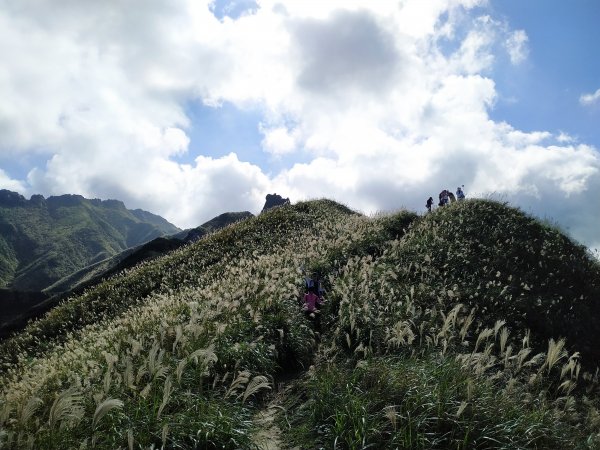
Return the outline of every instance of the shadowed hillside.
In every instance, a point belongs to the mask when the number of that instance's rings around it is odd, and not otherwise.
[[[504,204],[476,199],[457,203],[422,217],[406,211],[374,218],[365,217],[331,201],[321,200],[284,206],[226,228],[161,257],[133,267],[67,300],[1,346],[0,440],[6,448],[264,448],[265,435],[281,448],[592,448],[598,448],[600,425],[596,351],[592,325],[598,320],[600,269],[584,250],[561,233]],[[327,292],[319,323],[309,320],[299,308],[305,275],[319,274]]]

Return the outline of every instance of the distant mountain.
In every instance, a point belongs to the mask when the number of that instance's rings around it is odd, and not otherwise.
[[[136,247],[128,249],[107,259],[94,263],[64,277],[44,290],[49,295],[67,292],[95,284],[102,279],[134,266],[143,261],[161,256],[186,244],[200,239],[209,233],[253,216],[251,212],[230,212],[224,213],[195,228],[181,231],[171,236],[155,238],[151,241]]]
[[[129,248],[134,247],[161,236],[177,233],[181,230],[161,217],[139,209],[129,211],[121,201],[113,200],[87,199],[79,195],[65,195],[46,198],[40,195],[33,195],[30,200],[15,192],[0,189],[0,286],[19,291],[40,291],[66,276],[82,268],[111,257]]]
[[[247,211],[241,212],[227,212],[215,217],[198,227],[184,231],[174,236],[186,242],[192,242],[201,238],[210,233],[237,222],[253,217],[253,214]]]
[[[82,293],[85,290],[122,271],[133,267],[142,262],[162,256],[187,244],[198,240],[208,234],[235,223],[254,216],[249,212],[227,212],[216,217],[196,228],[181,231],[175,235],[164,237],[158,237],[147,243],[125,250],[118,254],[85,267],[62,278],[40,292],[24,292],[7,289],[0,289],[0,340],[12,332],[23,328],[30,319],[39,317],[54,307],[64,298]]]

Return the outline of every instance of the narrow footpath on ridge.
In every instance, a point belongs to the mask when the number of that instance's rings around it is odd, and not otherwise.
[[[281,437],[283,433],[276,421],[278,414],[287,414],[286,408],[281,405],[285,402],[286,395],[295,381],[299,380],[306,372],[306,369],[301,371],[284,374],[276,383],[276,389],[268,403],[254,415],[253,422],[256,430],[252,439],[258,450],[301,450],[296,447],[289,447],[284,445]]]
[[[269,400],[253,417],[253,422],[255,430],[252,439],[258,450],[302,450],[298,447],[289,447],[282,442],[282,436],[284,433],[278,425],[278,417],[280,414],[287,415],[287,408],[283,406],[288,395],[296,382],[306,375],[309,369],[301,369],[282,373],[276,380],[274,388]],[[320,335],[314,348],[314,355],[317,355],[321,345]]]

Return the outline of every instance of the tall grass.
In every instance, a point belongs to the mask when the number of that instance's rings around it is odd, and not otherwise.
[[[288,409],[280,424],[289,443],[312,448],[596,448],[600,422],[591,319],[597,316],[594,301],[600,281],[598,266],[574,245],[516,210],[490,201],[465,201],[421,218],[404,211],[371,219],[356,214],[330,201],[314,201],[282,208],[224,229],[162,258],[131,269],[66,302],[2,346],[3,373],[0,379],[0,444],[10,448],[252,448],[252,417],[288,371],[306,373],[287,400]],[[328,300],[322,311],[322,333],[319,340],[298,305],[305,276],[316,273],[324,280]],[[527,238],[517,237],[521,225]]]
[[[37,446],[53,446],[59,440],[68,446],[78,446],[90,438],[89,428],[93,430],[93,443],[95,447],[141,446],[201,442],[209,446],[236,448],[248,442],[250,425],[232,426],[238,420],[247,423],[252,410],[271,385],[271,380],[282,368],[308,366],[314,342],[311,327],[297,306],[303,283],[302,267],[317,265],[319,259],[355,242],[371,229],[365,225],[368,219],[351,214],[327,202],[313,202],[309,214],[289,208],[222,231],[181,251],[107,281],[81,297],[71,299],[7,344],[4,349],[18,349],[15,362],[2,376],[3,439],[6,446],[18,446],[27,437]],[[71,403],[62,402],[62,413],[46,424],[42,419],[55,389],[61,388],[78,392]],[[19,424],[11,419],[34,394],[42,404]],[[153,275],[161,276],[160,288],[153,289],[157,282]],[[199,416],[198,402],[207,405]],[[227,414],[221,421],[214,417]],[[212,428],[220,422],[222,429]]]

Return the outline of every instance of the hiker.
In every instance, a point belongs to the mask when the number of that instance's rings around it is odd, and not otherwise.
[[[305,288],[307,292],[312,288],[319,298],[322,299],[326,291],[323,287],[319,272],[315,272],[309,276],[305,275],[304,278],[305,284]],[[304,271],[304,267],[300,269]]]
[[[312,278],[305,276],[305,288],[308,290],[315,287],[315,282]]]
[[[465,195],[461,187],[457,187],[456,196],[459,202],[465,199]],[[465,185],[461,186],[464,187],[464,186]]]
[[[320,301],[318,304],[318,306],[319,308],[324,301],[323,298],[326,292],[320,280],[319,279],[316,283],[316,293]]]
[[[316,293],[317,289],[315,287],[311,287],[304,297],[304,310],[310,313],[314,312],[321,306],[322,302],[321,298]]]
[[[450,201],[450,203],[454,203],[456,201],[456,197],[454,195],[451,191],[447,190],[449,199]]]
[[[426,207],[429,213],[430,212],[432,211],[432,207],[433,203],[434,202],[432,197],[429,197],[428,201],[427,199]]]
[[[304,303],[302,309],[307,319],[313,323],[313,328],[315,332],[317,339],[320,339],[320,334],[322,330],[321,321],[321,313],[320,308],[325,301],[317,294],[318,287],[312,287],[304,294]]]
[[[448,204],[448,192],[445,188],[439,195],[440,202],[439,205],[440,207],[444,206]]]

